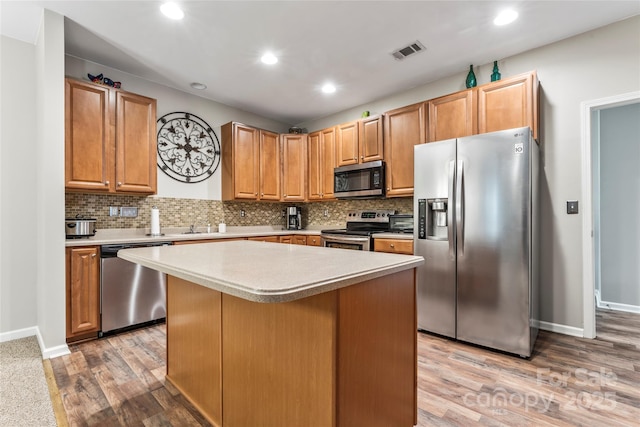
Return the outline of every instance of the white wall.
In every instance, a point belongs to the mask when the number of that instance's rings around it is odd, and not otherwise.
[[[157,114],[158,118],[170,112],[187,112],[197,115],[210,125],[220,141],[221,135],[220,126],[230,121],[239,121],[247,124],[281,133],[287,131],[289,125],[240,110],[197,96],[148,81],[106,66],[94,63],[66,55],[65,62],[65,72],[67,76],[81,79],[88,80],[87,73],[94,75],[100,74],[122,83],[122,89],[157,99]],[[219,166],[213,176],[199,183],[181,183],[169,177],[158,168],[158,191],[157,196],[162,197],[221,200],[221,166]]]
[[[58,351],[66,353],[65,308],[65,259],[64,244],[65,240],[64,223],[64,55],[64,23],[61,15],[44,9],[43,19],[36,45],[36,105],[37,135],[32,157],[37,169],[36,175],[37,185],[34,195],[37,201],[36,212],[36,221],[37,235],[35,240],[24,240],[36,255],[38,328],[41,335],[40,345],[46,356],[53,355]]]
[[[503,77],[509,76],[536,69],[542,86],[541,112],[541,180],[540,184],[541,228],[541,321],[578,328],[583,328],[582,267],[582,215],[566,215],[566,200],[579,200],[582,188],[581,177],[580,102],[640,90],[640,15],[632,18],[540,48],[500,60],[499,65]],[[395,96],[357,107],[322,119],[298,124],[311,131],[358,118],[363,110],[369,110],[373,114],[432,98],[463,89],[467,70],[461,70],[460,74],[443,79]],[[489,82],[492,64],[485,64],[476,71],[479,84]]]
[[[640,307],[640,171],[639,167],[640,155],[640,103],[600,110],[600,179],[601,297],[602,301]]]
[[[36,219],[37,165],[33,156],[37,152],[36,135],[35,46],[0,35],[0,38],[0,138],[0,333],[33,327],[37,324],[36,292],[35,244],[21,244],[21,242],[36,242]]]

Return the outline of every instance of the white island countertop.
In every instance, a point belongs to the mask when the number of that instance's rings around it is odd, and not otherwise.
[[[416,256],[320,247],[249,241],[232,241],[184,245],[139,248],[119,250],[118,257],[215,290],[251,301],[270,303],[291,301],[330,291],[419,266],[425,261],[422,257]]]

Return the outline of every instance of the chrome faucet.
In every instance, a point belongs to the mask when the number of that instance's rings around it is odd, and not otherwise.
[[[194,232],[195,234],[195,223],[191,225],[190,224],[190,228],[189,232],[193,234]]]

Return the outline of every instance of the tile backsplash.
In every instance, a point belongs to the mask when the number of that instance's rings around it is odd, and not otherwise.
[[[131,228],[148,228],[150,224],[151,207],[158,207],[160,214],[160,223],[162,227],[187,227],[194,224],[198,227],[205,227],[210,223],[214,228],[219,222],[224,222],[229,226],[284,226],[283,210],[289,206],[301,206],[302,212],[303,226],[344,226],[346,211],[360,209],[394,209],[399,213],[411,213],[413,208],[413,198],[403,198],[335,201],[302,203],[246,202],[172,198],[148,196],[114,195],[65,193],[65,217],[70,218],[80,215],[97,220],[96,225],[97,229]],[[129,217],[109,216],[109,206],[114,207],[138,207],[138,217]]]

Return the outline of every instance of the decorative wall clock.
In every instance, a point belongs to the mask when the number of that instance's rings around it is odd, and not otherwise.
[[[202,119],[194,114],[183,112],[174,112],[165,115],[158,119],[159,129],[157,135],[157,163],[161,170],[170,177],[178,181],[188,183],[195,183],[203,181],[210,177],[217,169],[220,163],[220,143],[213,129]]]

